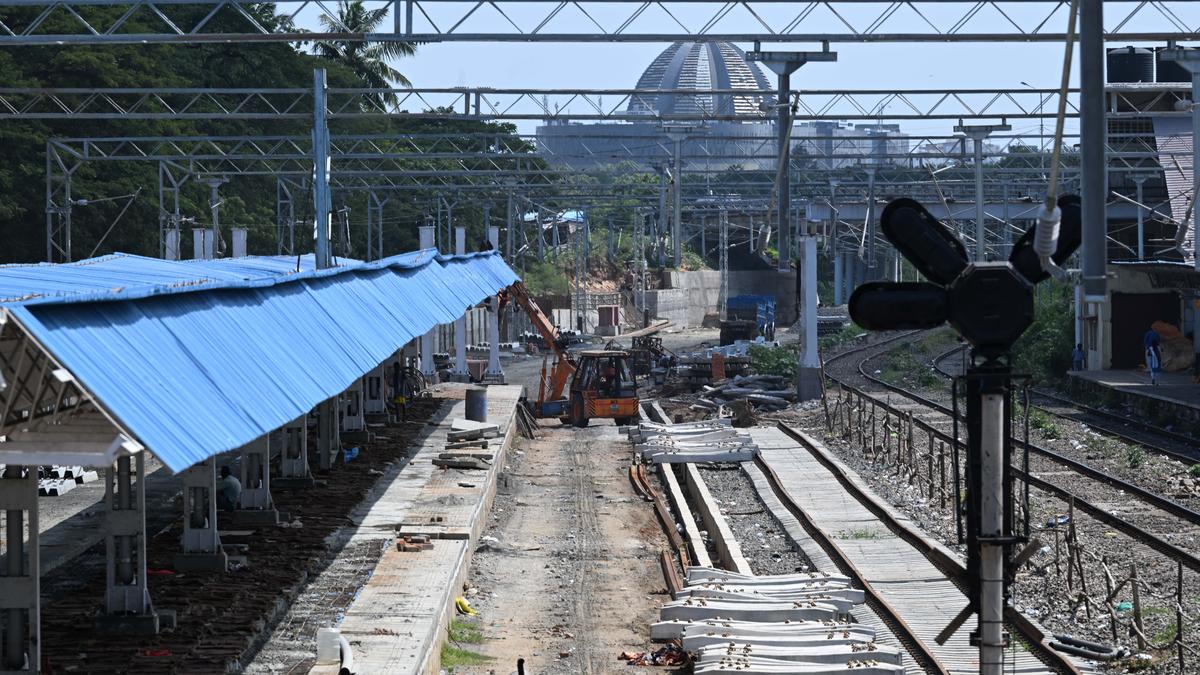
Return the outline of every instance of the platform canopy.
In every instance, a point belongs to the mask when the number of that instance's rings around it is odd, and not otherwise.
[[[402,346],[437,325],[454,321],[468,309],[519,279],[495,252],[443,257],[425,249],[372,262],[342,260],[333,268],[316,270],[311,257],[253,257],[199,261],[172,261],[118,254],[73,263],[0,266],[0,435],[0,463],[30,465],[61,464],[106,467],[122,454],[148,450],[173,471],[239,447],[303,415],[388,359]]]

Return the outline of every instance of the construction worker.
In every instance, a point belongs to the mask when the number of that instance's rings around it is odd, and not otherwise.
[[[227,511],[232,511],[238,508],[242,486],[239,480],[233,476],[228,466],[222,466],[220,470],[220,478],[217,482],[217,505],[220,510]]]

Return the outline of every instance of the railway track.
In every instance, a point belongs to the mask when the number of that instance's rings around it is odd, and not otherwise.
[[[828,452],[799,430],[782,424],[777,428],[796,448],[775,448],[760,455],[753,464],[764,475],[773,497],[802,527],[841,572],[853,578],[865,592],[868,605],[926,673],[968,673],[977,671],[977,650],[966,638],[967,628],[962,628],[951,640],[939,645],[934,638],[965,603],[966,570],[957,557],[922,533],[877,498],[867,493]],[[1006,616],[1010,630],[1025,644],[1025,650],[1009,651],[1011,672],[1030,673],[1036,672],[1081,673],[1074,661],[1051,648],[1045,632],[1011,607]],[[829,523],[841,520],[862,524],[865,517],[874,517],[889,532],[887,536],[860,537],[831,530]],[[800,475],[830,486],[817,490],[795,485]],[[792,485],[811,502],[807,510],[788,489]],[[832,473],[832,479],[816,474],[821,471]],[[938,582],[932,575],[941,575],[946,581]],[[871,555],[886,550],[886,556]]]
[[[1042,389],[1030,388],[1032,398],[1031,405],[1048,414],[1062,419],[1085,424],[1097,432],[1127,443],[1139,445],[1153,452],[1189,465],[1200,462],[1200,450],[1194,437],[1159,427],[1134,418],[1127,417],[1078,402]],[[934,357],[932,364],[939,374],[952,379],[956,375],[945,365],[949,358],[964,353],[965,345],[958,345]],[[1039,404],[1036,399],[1044,401]]]
[[[1074,490],[1061,484],[1062,480],[1049,481],[1019,467],[1013,467],[1014,475],[1028,486],[1056,497],[1104,524],[1194,571],[1200,572],[1200,557],[1159,536],[1155,531],[1177,534],[1183,526],[1200,526],[1200,513],[1152,491],[1035,443],[1014,439],[1014,445],[1028,450],[1031,455],[1053,463],[1092,483],[1100,483],[1134,498],[1148,508],[1148,512],[1139,514],[1138,523],[1129,518],[1114,513],[1097,498],[1097,489]],[[895,335],[839,353],[827,360],[826,374],[829,379],[856,395],[863,396],[887,414],[903,418],[909,413],[864,387],[857,387],[847,381],[857,376],[870,385],[901,396],[940,415],[933,423],[923,419],[913,419],[914,426],[938,441],[950,444],[963,443],[942,427],[951,425],[952,409],[942,403],[867,373],[865,364],[900,341],[918,335],[920,330]],[[855,355],[862,356],[848,376],[840,363]],[[840,374],[830,374],[830,362],[839,363]],[[1119,503],[1119,493],[1108,500]]]

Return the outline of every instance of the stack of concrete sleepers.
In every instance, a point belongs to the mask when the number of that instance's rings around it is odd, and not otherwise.
[[[831,673],[849,670],[882,674],[904,673],[898,648],[876,643],[873,629],[849,621],[850,608],[864,601],[863,591],[851,588],[848,577],[819,573],[803,573],[768,576],[743,575],[708,567],[689,567],[686,585],[673,601],[664,604],[659,613],[662,620],[651,627],[653,640],[679,640],[695,660],[695,672],[713,675],[728,673]]]
[[[759,450],[748,434],[731,427],[725,419],[722,423],[704,422],[667,425],[644,422],[630,429],[629,434],[635,445],[635,449],[643,461],[653,463],[738,462],[752,460]]]

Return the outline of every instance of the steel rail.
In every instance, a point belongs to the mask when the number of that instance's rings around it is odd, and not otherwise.
[[[1113,529],[1158,552],[1194,571],[1200,572],[1200,558],[1170,543],[1076,494],[1033,475],[1027,474],[1017,467],[1011,467],[1014,476],[1031,486],[1072,504],[1079,510]],[[863,389],[855,387],[827,374],[826,377],[844,389],[867,399],[887,412],[899,416],[907,416],[906,412]],[[826,363],[910,337],[923,331],[911,331],[874,343],[842,352],[829,359]],[[913,424],[925,433],[940,441],[954,445],[961,445],[962,441],[918,418],[912,417]]]
[[[1092,466],[1031,442],[1027,443],[1018,439],[1012,439],[1013,444],[1074,471],[1093,480],[1104,483],[1128,493],[1151,506],[1196,525],[1200,525],[1200,513],[1128,481],[1111,475]],[[954,414],[951,408],[929,398],[900,386],[889,383],[865,372],[865,363],[869,358],[859,363],[859,372],[867,380],[948,416]]]
[[[925,556],[927,560],[964,592],[968,585],[966,567],[942,546],[913,527],[899,520],[893,511],[877,498],[867,493],[848,476],[843,467],[832,461],[825,453],[814,447],[804,434],[780,421],[777,426],[783,433],[806,449],[822,466],[833,474],[842,488],[876,517],[891,531]],[[1078,675],[1080,671],[1066,656],[1050,648],[1046,634],[1025,616],[1010,606],[1005,608],[1006,620],[1019,632],[1036,656],[1056,672]],[[796,511],[802,512],[783,491],[778,477],[759,456],[755,463],[763,470],[780,500],[802,523],[806,522]]]
[[[1038,389],[1031,388],[1031,394],[1067,405],[1076,409],[1083,414],[1093,415],[1125,425],[1134,427],[1141,433],[1158,436],[1186,446],[1195,446],[1197,441],[1194,437],[1181,434],[1134,419],[1125,417]],[[1190,465],[1200,461],[1200,448],[1190,454],[1177,451],[1131,435],[1128,431],[1122,430],[1110,425],[1089,420],[1082,420],[1040,405],[1031,403],[1034,407],[1050,415],[1083,424],[1105,435],[1111,436],[1125,442],[1145,447],[1156,453]],[[964,349],[965,345],[958,345],[936,356],[932,361],[935,369],[944,376],[951,378],[955,376],[943,368],[942,363],[956,353]]]
[[[883,598],[836,543],[814,524],[805,512],[792,500],[783,487],[781,479],[770,465],[763,461],[761,456],[755,456],[754,463],[763,473],[776,496],[784,507],[793,515],[813,540],[829,555],[841,572],[852,578],[858,587],[864,591],[867,606],[885,623],[913,658],[928,672],[949,675],[948,670],[937,658],[930,647],[912,630],[892,605]]]

